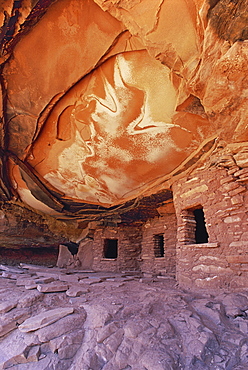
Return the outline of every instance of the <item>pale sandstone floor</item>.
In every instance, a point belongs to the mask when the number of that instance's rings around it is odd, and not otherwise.
[[[88,272],[84,271],[73,272],[68,270],[23,264],[20,268],[0,264],[0,369],[28,370],[141,370],[184,369],[188,370],[213,369],[248,370],[248,291],[236,292],[197,292],[180,290],[172,277],[142,277],[137,274],[126,272],[122,274]]]

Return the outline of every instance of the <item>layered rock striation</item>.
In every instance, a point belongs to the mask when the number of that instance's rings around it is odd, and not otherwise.
[[[2,187],[3,197],[12,198],[17,197],[34,209],[56,216],[67,214],[81,218],[88,212],[94,217],[101,211],[103,216],[109,208],[122,204],[127,205],[134,199],[158,192],[160,188],[169,189],[168,179],[173,182],[176,175],[182,176],[205,152],[209,152],[220,139],[230,142],[246,141],[247,97],[247,1],[241,1],[161,1],[87,1],[63,0],[57,1],[43,1],[33,4],[20,5],[3,3],[2,30],[2,92],[3,96],[2,145]]]

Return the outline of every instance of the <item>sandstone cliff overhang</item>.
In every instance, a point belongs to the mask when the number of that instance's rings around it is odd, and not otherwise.
[[[237,143],[247,141],[247,95],[248,1],[214,0],[144,0],[122,1],[108,0],[68,0],[12,1],[1,1],[1,92],[2,96],[1,117],[1,196],[3,200],[17,199],[31,207],[59,218],[76,218],[89,220],[117,214],[147,218],[161,204],[172,196],[170,188],[173,181],[203,162],[220,141],[227,143]]]

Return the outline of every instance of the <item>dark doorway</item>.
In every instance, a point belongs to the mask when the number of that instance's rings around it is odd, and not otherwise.
[[[61,245],[63,245],[67,247],[70,252],[73,256],[77,254],[78,253],[79,245],[78,243],[71,242],[67,242],[65,243],[61,243]]]
[[[208,243],[209,236],[207,232],[206,227],[205,221],[204,212],[202,208],[198,209],[195,209],[193,212],[195,219],[196,223],[195,236],[195,240],[196,244]]]
[[[104,258],[112,259],[116,259],[118,256],[118,239],[105,239],[104,242]]]
[[[155,258],[164,257],[164,235],[162,234],[157,234],[155,235],[154,236],[154,252]]]

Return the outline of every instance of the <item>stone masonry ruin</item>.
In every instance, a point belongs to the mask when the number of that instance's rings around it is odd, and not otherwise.
[[[99,271],[138,271],[148,274],[174,274],[180,285],[186,287],[246,287],[248,230],[247,215],[248,153],[247,130],[247,1],[211,0],[141,1],[61,0],[14,2],[1,1],[1,172],[1,243],[3,262],[18,263],[18,253],[13,253],[21,247],[24,252],[19,262],[53,264],[58,257],[57,265],[72,266]],[[77,243],[79,252],[71,253],[67,243]]]

